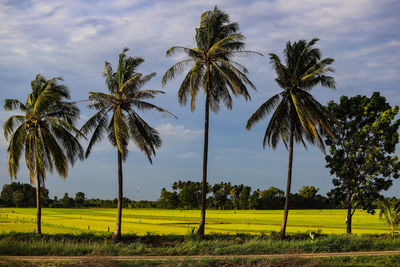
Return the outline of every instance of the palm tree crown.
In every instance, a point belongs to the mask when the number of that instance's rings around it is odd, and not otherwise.
[[[324,143],[322,137],[326,132],[334,136],[329,123],[329,119],[325,108],[308,92],[319,83],[321,86],[335,89],[335,83],[334,78],[325,74],[334,70],[328,66],[334,62],[334,59],[329,57],[321,60],[321,54],[319,49],[312,47],[319,39],[315,38],[308,42],[302,40],[293,43],[287,42],[284,52],[286,66],[282,63],[280,59],[275,53],[269,53],[271,63],[276,72],[277,76],[275,80],[284,91],[275,95],[262,104],[248,120],[246,127],[249,131],[255,123],[263,119],[275,108],[275,110],[266,129],[263,142],[264,148],[267,143],[275,149],[280,138],[287,147],[290,135],[290,129],[293,129],[294,138],[297,143],[301,142],[306,148],[305,139],[312,144],[316,144],[322,149],[324,149]]]
[[[68,161],[72,164],[78,159],[83,159],[83,150],[76,137],[83,135],[76,129],[74,125],[79,115],[79,110],[74,103],[66,102],[70,97],[68,89],[63,85],[57,83],[62,78],[54,78],[47,81],[43,75],[37,75],[35,80],[31,81],[32,91],[29,95],[25,104],[16,99],[6,99],[4,109],[8,111],[17,111],[21,114],[11,116],[3,125],[5,138],[9,141],[9,146],[7,150],[9,158],[8,165],[9,175],[15,179],[19,170],[19,161],[22,153],[25,149],[25,158],[26,164],[29,170],[31,183],[33,183],[33,175],[37,175],[42,183],[46,176],[46,170],[52,172],[55,167],[58,174],[63,178],[67,177],[68,173]]]
[[[163,91],[155,90],[141,90],[142,86],[148,81],[156,75],[156,73],[145,75],[136,72],[136,68],[145,60],[139,57],[127,57],[126,53],[129,49],[125,48],[119,56],[118,70],[114,73],[110,63],[106,61],[103,73],[109,93],[93,92],[89,92],[90,108],[98,109],[98,112],[86,122],[82,128],[83,133],[88,133],[93,130],[93,134],[86,151],[86,157],[88,157],[92,148],[97,142],[101,140],[104,134],[108,133],[108,138],[112,145],[118,148],[124,160],[128,153],[128,143],[130,139],[136,144],[138,148],[146,154],[150,162],[152,162],[151,156],[155,154],[155,149],[161,147],[161,139],[157,131],[145,122],[136,111],[154,110],[166,114],[173,115],[166,110],[144,100],[154,98],[156,94],[163,94]]]
[[[192,66],[186,75],[178,91],[178,99],[181,105],[186,105],[190,92],[191,102],[191,110],[194,111],[196,97],[200,89],[209,97],[210,107],[212,111],[219,112],[219,103],[222,101],[228,109],[232,109],[232,101],[231,92],[234,96],[243,95],[246,100],[250,99],[246,84],[255,89],[255,87],[247,77],[248,71],[245,67],[232,59],[234,56],[243,55],[254,53],[259,54],[251,51],[243,51],[245,43],[241,41],[245,38],[241,33],[238,33],[239,25],[233,22],[230,22],[229,15],[215,7],[213,11],[207,11],[202,14],[199,28],[196,28],[196,33],[195,37],[197,48],[189,48],[178,46],[174,46],[167,50],[166,55],[171,56],[178,52],[182,52],[186,54],[188,58],[175,64],[167,70],[163,77],[162,82],[163,86],[171,79],[185,70],[187,66]]]

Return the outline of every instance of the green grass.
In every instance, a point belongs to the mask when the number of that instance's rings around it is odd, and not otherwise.
[[[276,240],[273,235],[248,235],[244,234],[228,235],[215,234],[206,236],[206,240],[201,241],[191,240],[189,236],[175,235],[147,235],[143,236],[129,235],[124,235],[121,241],[116,244],[111,241],[111,235],[87,234],[74,235],[70,234],[49,234],[38,237],[32,233],[9,233],[0,235],[0,255],[43,255],[66,256],[104,255],[115,256],[144,255],[237,255],[264,254],[299,253],[366,251],[395,250],[400,250],[400,238],[391,238],[387,235],[378,236],[374,235],[317,235],[313,241],[307,234],[299,234],[289,235],[287,240]]]
[[[9,260],[0,258],[0,266],[8,266],[12,267],[21,266],[71,266],[108,266],[123,267],[127,266],[134,267],[151,267],[160,266],[167,267],[188,266],[199,267],[214,266],[219,267],[258,266],[258,267],[265,266],[276,267],[299,266],[318,267],[316,266],[334,267],[339,266],[343,267],[356,266],[360,267],[369,266],[373,267],[384,266],[399,266],[400,256],[359,256],[357,257],[335,257],[306,259],[290,258],[263,259],[259,258],[247,259],[240,258],[220,259],[198,259],[168,260],[162,260],[147,261],[143,260],[127,261],[117,261],[96,259],[92,259],[77,261],[72,260],[68,261],[61,261],[57,262],[51,261],[36,261],[34,262]]]
[[[198,225],[200,214],[199,210],[169,210],[147,209],[123,209],[123,217],[122,230],[123,234],[131,234],[144,235],[149,232],[153,234],[166,234],[185,235]],[[42,213],[42,229],[44,233],[67,233],[76,234],[93,232],[92,233],[102,234],[113,231],[115,224],[116,209],[55,209],[43,208]],[[252,234],[268,233],[279,230],[282,218],[282,211],[268,210],[248,210],[230,211],[209,210],[207,214],[206,234],[214,233],[229,234],[245,233]],[[340,234],[345,233],[345,224],[346,210],[291,210],[289,215],[287,233],[319,231],[325,234]],[[11,232],[33,232],[35,228],[36,209],[32,208],[0,208],[0,232],[6,233]],[[381,221],[377,215],[371,215],[358,209],[353,218],[353,233],[360,234],[380,234],[389,232],[387,226]]]

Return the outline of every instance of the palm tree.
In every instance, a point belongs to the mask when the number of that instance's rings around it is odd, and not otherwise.
[[[209,124],[209,114],[210,108],[215,114],[220,110],[219,103],[222,101],[228,109],[232,109],[232,99],[230,92],[235,96],[242,95],[247,100],[251,99],[245,84],[247,84],[254,89],[256,88],[247,77],[248,70],[242,65],[232,60],[235,55],[254,53],[249,51],[243,51],[245,44],[241,41],[245,38],[242,34],[237,32],[239,28],[238,23],[231,23],[228,14],[227,14],[215,7],[213,11],[207,11],[202,14],[199,28],[196,28],[196,33],[195,37],[197,48],[189,48],[178,46],[174,46],[167,50],[166,55],[170,56],[178,52],[185,52],[188,58],[175,64],[167,70],[162,79],[162,84],[164,87],[167,81],[174,78],[176,74],[183,72],[188,65],[192,66],[186,75],[178,91],[178,100],[181,105],[185,105],[190,93],[191,101],[191,111],[194,112],[196,97],[201,88],[205,94],[205,111],[204,134],[203,166],[202,185],[201,212],[201,218],[199,228],[197,232],[202,239],[204,237],[205,215],[206,203],[207,181],[208,142]]]
[[[54,169],[64,180],[68,174],[68,161],[72,166],[77,159],[83,160],[84,156],[84,152],[76,137],[83,136],[80,131],[76,129],[74,125],[79,116],[79,110],[74,103],[66,102],[71,97],[66,86],[58,84],[61,78],[54,78],[50,80],[46,80],[44,76],[39,74],[31,83],[32,91],[29,95],[25,104],[16,99],[5,99],[4,109],[8,111],[18,111],[18,115],[12,115],[3,125],[4,131],[4,135],[9,142],[9,146],[7,150],[8,156],[8,169],[11,179],[17,179],[17,175],[20,167],[19,161],[23,151],[25,151],[25,159],[29,171],[31,185],[36,177],[36,198],[37,212],[36,233],[41,236],[41,209],[40,192],[46,177],[46,172],[52,173]]]
[[[99,111],[87,121],[82,127],[82,132],[86,134],[93,131],[93,133],[87,148],[85,156],[88,157],[94,145],[101,140],[105,133],[108,133],[108,138],[112,145],[117,149],[118,165],[118,207],[116,225],[115,230],[112,237],[114,241],[118,241],[121,236],[121,224],[123,192],[123,184],[122,161],[126,160],[128,153],[128,143],[130,139],[134,142],[139,149],[145,153],[151,164],[152,162],[152,156],[156,154],[155,149],[161,147],[161,140],[158,131],[150,126],[139,115],[137,111],[153,110],[165,114],[173,115],[166,110],[143,100],[154,98],[156,94],[163,93],[163,91],[153,90],[141,90],[142,86],[157,74],[142,75],[136,72],[136,68],[145,60],[139,57],[127,57],[126,53],[129,49],[125,48],[119,56],[118,70],[114,73],[110,63],[106,61],[103,74],[109,93],[93,92],[89,92],[89,107]]]
[[[384,199],[380,202],[380,211],[379,215],[380,219],[384,220],[390,227],[391,228],[391,232],[392,238],[394,238],[395,230],[396,226],[400,224],[400,202],[396,201],[398,203]]]
[[[262,104],[248,120],[246,127],[249,131],[255,123],[263,119],[275,108],[264,135],[263,145],[265,149],[267,142],[274,150],[281,138],[289,152],[288,174],[286,192],[283,221],[280,232],[280,237],[284,239],[285,235],[289,206],[289,201],[292,173],[293,147],[293,142],[302,143],[306,149],[305,140],[320,147],[324,152],[324,144],[322,137],[326,134],[334,135],[329,122],[330,120],[324,107],[317,101],[313,97],[309,92],[312,88],[318,84],[324,87],[335,89],[335,82],[333,77],[325,75],[328,72],[333,72],[333,68],[327,67],[334,62],[334,58],[327,58],[321,59],[321,54],[319,49],[312,47],[319,39],[315,38],[308,42],[302,40],[293,43],[287,42],[284,52],[285,60],[286,65],[282,64],[280,58],[274,53],[269,54],[271,63],[277,74],[276,82],[284,91],[275,95]]]

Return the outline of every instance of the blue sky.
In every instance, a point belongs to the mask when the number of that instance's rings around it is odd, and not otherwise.
[[[321,39],[316,46],[320,48],[324,57],[333,57],[337,90],[315,87],[311,93],[323,104],[332,99],[336,100],[342,95],[369,95],[378,89],[392,105],[400,103],[399,83],[400,79],[400,2],[396,0],[334,1],[307,0],[247,1],[131,1],[127,0],[105,1],[58,1],[48,0],[40,1],[2,1],[0,7],[0,102],[7,98],[16,98],[24,101],[30,89],[30,81],[40,72],[48,78],[62,76],[71,93],[73,100],[86,100],[89,91],[106,91],[102,74],[105,59],[116,66],[117,57],[124,47],[130,47],[128,54],[144,57],[145,61],[138,70],[145,74],[156,71],[157,76],[147,84],[147,89],[161,89],[161,75],[182,56],[165,58],[165,50],[174,45],[194,47],[194,34],[202,12],[212,9],[216,4],[231,16],[231,20],[239,23],[241,32],[246,36],[246,48],[266,54],[273,52],[281,56],[286,42],[317,37]],[[262,149],[262,140],[267,121],[257,124],[250,132],[245,130],[245,122],[261,103],[280,90],[274,82],[275,75],[266,57],[252,56],[237,59],[249,69],[249,77],[256,86],[258,91],[251,91],[251,101],[247,102],[242,98],[234,99],[233,110],[222,109],[217,115],[211,113],[209,155],[209,183],[229,181],[235,184],[245,183],[255,189],[263,189],[274,186],[284,189],[286,180],[288,154],[281,143],[275,151],[270,148]],[[181,107],[176,98],[177,87],[184,77],[180,76],[162,89],[167,93],[156,98],[155,103],[168,109],[178,116],[179,120],[159,117],[155,114],[149,113],[142,116],[158,129],[163,140],[163,146],[157,153],[153,165],[149,164],[145,156],[132,146],[127,160],[124,164],[124,194],[131,199],[138,199],[137,187],[140,183],[140,199],[157,200],[162,187],[170,188],[172,182],[179,179],[201,180],[202,168],[203,126],[203,96],[199,97],[196,111],[191,114],[189,106]],[[117,162],[116,151],[105,141],[97,146],[86,161],[76,163],[65,181],[54,175],[48,175],[46,185],[52,195],[62,196],[65,191],[74,196],[77,191],[86,192],[88,197],[115,198],[117,190]],[[325,168],[324,156],[318,149],[310,147],[308,151],[297,145],[294,152],[294,162],[293,193],[304,185],[314,185],[320,188],[320,193],[324,194],[332,188],[329,170]],[[11,181],[7,172],[6,155],[6,141],[0,132],[0,186]],[[385,195],[398,196],[400,192],[400,181],[396,181],[393,186]],[[28,182],[27,170],[23,164],[18,178],[19,182]],[[82,117],[80,124],[93,113],[81,105]],[[1,125],[10,114],[0,110]]]

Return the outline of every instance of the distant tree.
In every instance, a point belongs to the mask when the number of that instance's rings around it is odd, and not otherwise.
[[[284,191],[283,191],[278,188],[270,186],[267,190],[265,190],[261,191],[261,197],[264,198],[270,199],[273,198],[279,198],[284,197]]]
[[[329,102],[327,106],[328,111],[336,118],[333,127],[337,140],[327,136],[326,143],[329,147],[329,153],[326,157],[327,166],[334,177],[333,182],[334,188],[327,194],[331,198],[343,203],[347,209],[347,233],[351,234],[352,217],[355,211],[360,208],[372,214],[376,207],[376,200],[380,198],[380,191],[389,189],[392,184],[392,180],[399,177],[400,164],[398,158],[394,153],[399,140],[398,132],[400,120],[394,118],[398,113],[398,105],[392,108],[383,96],[376,92],[370,98],[360,95],[353,97],[342,96],[339,103]]]
[[[18,191],[14,191],[13,194],[13,200],[15,204],[16,207],[22,207],[23,205],[23,199],[24,197],[22,192]]]
[[[173,209],[178,207],[179,205],[179,198],[177,193],[175,192],[170,192],[168,191],[164,188],[162,188],[159,200],[158,201],[161,207],[164,208]]]
[[[86,198],[84,193],[82,192],[77,192],[75,196],[75,201],[76,207],[82,208],[85,204]]]
[[[263,119],[274,109],[275,109],[265,132],[263,143],[264,148],[268,142],[274,150],[281,138],[285,146],[289,151],[289,159],[284,214],[279,237],[284,238],[285,236],[289,207],[292,173],[294,143],[301,143],[306,146],[305,141],[318,145],[322,150],[324,146],[322,138],[326,133],[334,136],[329,125],[329,117],[325,109],[309,92],[314,86],[319,84],[324,87],[335,88],[335,82],[333,77],[327,75],[327,73],[334,70],[328,66],[334,62],[334,58],[327,58],[321,59],[321,54],[319,49],[312,47],[320,39],[314,38],[309,42],[302,40],[292,43],[288,41],[284,50],[285,61],[286,65],[282,63],[280,58],[275,53],[270,53],[270,60],[277,76],[275,80],[284,91],[275,95],[261,105],[250,117],[247,122],[246,128],[249,130],[259,121]]]
[[[251,191],[251,187],[247,186],[243,186],[241,191],[240,192],[239,201],[239,205],[241,209],[248,209],[249,207],[249,200]]]
[[[237,186],[233,186],[230,191],[231,198],[233,203],[234,210],[237,210],[238,206],[238,196],[239,194]]]
[[[74,199],[70,197],[69,197],[68,193],[65,193],[63,198],[61,200],[60,198],[61,205],[65,208],[73,208],[75,205]]]
[[[35,193],[37,189],[30,184],[17,182],[13,182],[9,184],[4,184],[0,196],[0,200],[1,206],[12,207],[35,207],[36,203]],[[47,207],[49,203],[48,193],[49,193],[47,189],[42,188],[40,191],[41,195],[40,200],[41,198],[41,207]]]
[[[299,191],[299,195],[306,199],[312,199],[316,197],[317,193],[319,190],[319,188],[315,188],[314,186],[303,186]]]
[[[41,195],[40,199],[42,207],[49,207],[50,201],[49,194],[49,190],[45,188],[42,188],[40,191],[40,197]]]
[[[182,52],[186,54],[188,58],[173,65],[164,75],[162,81],[163,87],[167,81],[174,78],[178,73],[182,73],[190,64],[191,66],[189,71],[186,75],[178,91],[178,100],[180,104],[185,105],[190,95],[191,99],[191,110],[194,111],[197,97],[199,91],[205,92],[205,109],[203,163],[201,217],[198,232],[200,238],[204,238],[205,217],[206,211],[208,148],[209,120],[209,111],[218,112],[220,108],[220,102],[224,103],[228,109],[232,109],[232,100],[231,93],[235,96],[243,95],[246,100],[250,99],[246,84],[255,89],[255,87],[247,77],[248,70],[242,65],[233,60],[234,56],[244,55],[255,52],[243,51],[245,44],[243,41],[244,36],[238,32],[239,25],[230,21],[229,15],[222,11],[216,6],[213,10],[207,11],[202,14],[199,27],[196,30],[195,37],[197,48],[189,48],[178,46],[171,47],[167,52],[167,56],[171,56],[177,52]]]
[[[273,187],[269,187],[269,188],[260,192],[260,208],[265,209],[281,209],[283,208],[284,196],[284,191],[280,190],[279,188]]]
[[[253,193],[250,197],[249,204],[249,208],[252,209],[259,209],[260,207],[260,190],[258,189],[253,192]]]
[[[67,101],[71,98],[67,87],[58,83],[62,78],[54,78],[50,80],[46,80],[44,76],[40,74],[31,83],[31,92],[28,94],[27,101],[24,103],[16,99],[6,99],[4,106],[5,111],[17,111],[17,114],[8,118],[3,125],[5,138],[10,142],[7,150],[8,158],[8,172],[12,179],[16,179],[20,167],[19,163],[23,151],[25,151],[25,161],[28,169],[31,185],[36,179],[36,192],[37,214],[36,233],[41,236],[41,192],[47,173],[52,173],[54,168],[60,176],[65,179],[68,174],[68,163],[72,165],[78,159],[83,159],[83,150],[77,138],[83,136],[79,130],[74,127],[75,123],[79,116],[79,110],[75,104]]]
[[[97,110],[97,114],[93,115],[83,126],[82,131],[87,134],[92,131],[92,135],[86,151],[86,157],[88,157],[94,145],[100,141],[106,132],[110,143],[117,149],[118,173],[118,202],[116,224],[112,238],[116,243],[121,237],[122,210],[123,204],[123,182],[122,161],[125,161],[128,155],[128,145],[129,141],[133,141],[140,151],[145,153],[150,163],[152,164],[152,158],[156,153],[156,149],[161,147],[162,142],[157,130],[151,127],[139,114],[139,112],[146,111],[153,111],[158,112],[164,115],[168,114],[173,115],[167,111],[147,101],[147,99],[152,99],[158,94],[163,94],[163,91],[153,90],[142,90],[143,85],[156,75],[156,72],[146,75],[136,72],[137,67],[145,60],[139,57],[127,57],[126,52],[130,50],[126,47],[119,55],[118,69],[114,72],[110,63],[106,61],[103,73],[109,93],[95,92],[90,92],[89,97],[90,103],[89,107]]]
[[[222,182],[221,183],[212,185],[212,189],[213,197],[212,196],[213,205],[215,209],[227,209],[229,205],[228,204],[228,197],[230,193],[231,188],[231,184]]]
[[[387,223],[390,227],[392,237],[394,238],[395,232],[396,227],[400,224],[400,203],[398,200],[386,199],[382,199],[380,203],[379,202],[380,210],[379,217]]]
[[[175,190],[179,190],[178,195],[180,206],[181,207],[187,209],[196,209],[200,207],[201,201],[201,191],[202,185],[200,182],[186,181],[181,181],[179,180],[178,182],[174,182],[172,188]],[[206,190],[207,194],[210,190],[210,187],[207,182],[207,188]]]
[[[57,196],[56,197],[55,195],[53,200],[51,200],[51,203],[49,207],[53,208],[57,208],[61,207],[60,201],[59,200]]]

